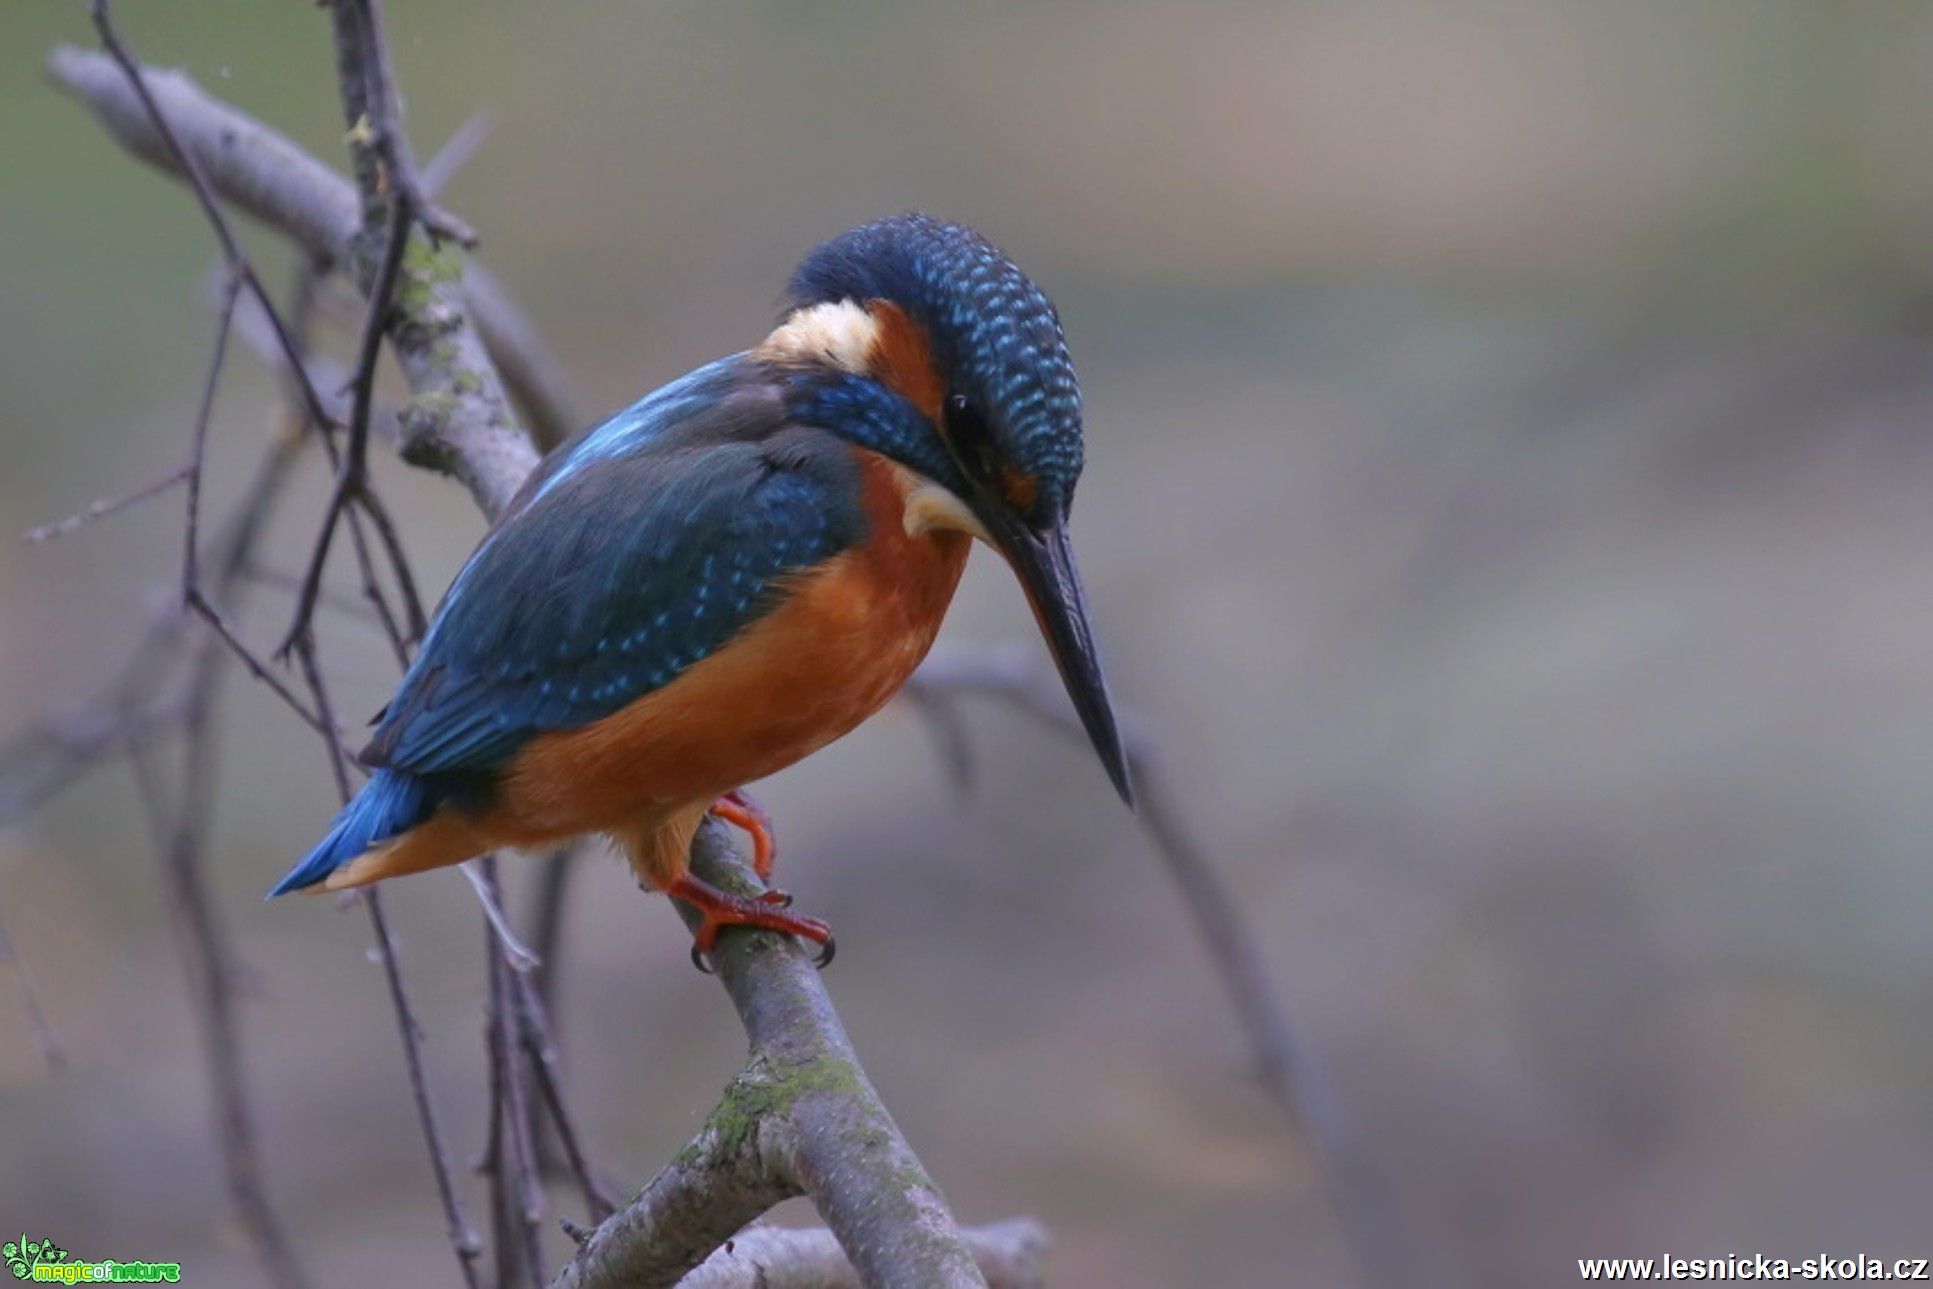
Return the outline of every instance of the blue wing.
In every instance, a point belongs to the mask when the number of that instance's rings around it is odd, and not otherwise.
[[[362,759],[371,766],[450,782],[494,770],[536,733],[588,725],[668,683],[770,608],[786,575],[819,563],[864,537],[865,524],[851,455],[829,434],[789,424],[781,396],[744,359],[728,359],[674,383],[557,452],[459,574]]]

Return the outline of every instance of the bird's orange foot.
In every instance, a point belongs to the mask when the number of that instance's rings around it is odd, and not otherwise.
[[[720,933],[726,926],[741,925],[767,929],[808,939],[822,947],[815,964],[822,969],[832,961],[836,947],[829,925],[821,920],[785,911],[791,902],[789,894],[770,890],[754,898],[729,894],[686,872],[665,888],[666,893],[695,907],[704,917],[694,936],[691,954],[694,967],[709,974],[711,970],[707,959],[715,947]]]
[[[754,851],[753,866],[761,881],[769,883],[776,858],[776,846],[771,815],[743,789],[736,789],[719,797],[710,808],[710,814],[744,831],[752,838]]]

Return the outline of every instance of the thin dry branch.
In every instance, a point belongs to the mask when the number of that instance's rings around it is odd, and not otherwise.
[[[485,903],[488,987],[487,1030],[492,1117],[488,1145],[479,1169],[489,1178],[499,1285],[541,1285],[544,1200],[536,1147],[537,1134],[529,1068],[521,1055],[515,980],[520,974],[516,954],[499,913],[490,915],[498,896],[495,856],[476,861],[481,895]]]
[[[409,209],[434,239],[455,241],[467,248],[475,248],[478,238],[472,229],[431,202],[430,189],[420,174],[401,122],[402,111],[388,50],[386,30],[379,0],[332,0],[336,18],[339,82],[344,104],[351,118],[352,147],[380,161],[380,172],[358,173],[366,211],[386,197]]]
[[[543,1176],[560,1171],[546,1151],[553,1141],[563,1153],[563,1172],[577,1184],[592,1221],[603,1221],[615,1208],[590,1170],[574,1117],[570,1113],[563,1094],[560,1064],[550,1025],[546,1000],[537,979],[546,961],[518,939],[501,904],[494,855],[460,865],[483,907],[495,953],[509,972],[501,1000],[493,994],[490,1018],[493,1061],[497,1054],[499,1002],[507,1002],[514,1022],[504,1033],[514,1033],[517,1063],[522,1067],[511,1076],[538,1093],[546,1118],[539,1123],[531,1112],[534,1174],[525,1181],[534,1186]],[[487,1173],[498,1166],[495,1141],[484,1162]],[[503,1072],[493,1065],[492,1076],[500,1090],[507,1081]],[[552,1129],[554,1139],[542,1135],[545,1123]]]
[[[284,656],[311,636],[312,617],[336,525],[354,504],[377,516],[393,570],[410,603],[412,631],[422,630],[422,616],[408,568],[392,529],[367,485],[367,457],[376,370],[383,340],[402,318],[392,310],[413,228],[420,225],[434,237],[454,235],[471,245],[475,237],[450,217],[433,209],[423,191],[400,122],[377,0],[343,0],[334,7],[341,89],[363,201],[365,241],[380,239],[381,254],[362,279],[368,304],[357,349],[351,386],[352,408],[337,477],[298,597],[293,621],[277,655]],[[392,620],[359,541],[365,588],[386,623]]]
[[[1416,1239],[1398,1213],[1388,1187],[1347,1113],[1314,1062],[1302,1051],[1273,990],[1262,952],[1235,898],[1214,862],[1181,820],[1164,766],[1140,719],[1122,713],[1123,741],[1137,791],[1137,817],[1165,864],[1236,1009],[1251,1048],[1257,1076],[1312,1147],[1334,1211],[1366,1276],[1383,1289],[1413,1289],[1428,1282]],[[960,695],[977,694],[1002,702],[1084,744],[1087,735],[1052,674],[1027,654],[1002,652],[928,659],[908,685],[908,693],[933,718],[945,760],[964,784],[971,773],[971,754],[953,704]]]
[[[190,476],[190,466],[183,465],[140,487],[117,497],[100,499],[63,519],[28,530],[23,539],[30,544],[39,544],[69,535],[93,523],[150,499],[186,482]]]
[[[327,502],[322,527],[317,538],[298,594],[294,619],[276,655],[286,657],[299,642],[311,636],[313,616],[336,526],[351,506],[365,497],[368,443],[374,400],[375,370],[414,215],[409,205],[398,199],[387,226],[382,261],[372,288],[370,306],[359,345],[351,386],[351,409],[347,445],[342,454],[335,486]],[[365,568],[365,583],[386,622],[390,617],[373,580]],[[397,554],[392,561],[397,568],[407,567]]]
[[[519,972],[512,977],[517,989],[518,1027],[531,1075],[543,1099],[543,1105],[564,1155],[565,1170],[578,1187],[586,1210],[592,1221],[603,1221],[617,1209],[589,1165],[578,1128],[563,1098],[561,1067],[543,998],[531,973]],[[538,1137],[538,1168],[543,1169],[543,1137]]]
[[[230,226],[216,192],[205,177],[201,158],[185,143],[150,86],[148,75],[124,46],[113,23],[108,0],[90,0],[90,14],[112,69],[102,68],[104,75],[118,71],[118,85],[130,99],[134,118],[144,123],[151,137],[154,158],[186,179],[219,243],[227,267],[262,306],[276,330],[280,344],[298,378],[303,404],[313,426],[325,427],[329,424],[317,391],[300,380],[301,372],[293,341],[272,304],[267,291]]]
[[[0,917],[0,965],[11,974],[30,1032],[43,1062],[50,1071],[59,1072],[68,1066],[65,1051],[44,1009],[32,974],[15,950],[4,919]]]
[[[487,113],[479,112],[466,119],[422,168],[420,178],[425,195],[433,199],[461,170],[481,147],[491,132],[491,122]]]
[[[361,893],[380,947],[386,982],[401,1033],[410,1082],[420,1125],[425,1133],[431,1158],[436,1162],[435,1175],[449,1243],[457,1255],[464,1283],[472,1289],[482,1284],[477,1264],[482,1252],[482,1244],[456,1190],[453,1172],[448,1166],[448,1154],[422,1062],[422,1034],[409,1002],[394,946],[376,889],[370,888]]]

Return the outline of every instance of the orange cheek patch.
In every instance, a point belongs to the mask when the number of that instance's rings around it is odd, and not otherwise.
[[[1024,515],[1031,512],[1038,495],[1038,478],[1011,466],[1001,468],[997,478],[997,485],[1004,499],[1012,507]]]
[[[929,336],[923,327],[890,301],[874,299],[867,306],[877,324],[877,334],[870,357],[869,368],[876,377],[912,402],[930,420],[938,424],[945,390],[934,360]]]

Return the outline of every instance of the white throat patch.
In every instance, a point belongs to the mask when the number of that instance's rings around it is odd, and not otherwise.
[[[903,525],[906,536],[915,537],[930,531],[956,531],[965,533],[993,547],[991,535],[963,500],[955,493],[924,475],[904,467],[894,466],[894,474],[903,498]]]

